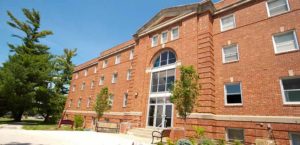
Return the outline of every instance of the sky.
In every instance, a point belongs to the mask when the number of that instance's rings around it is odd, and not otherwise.
[[[57,55],[63,54],[63,49],[68,48],[72,49],[77,48],[78,55],[73,58],[73,62],[77,65],[99,56],[100,52],[131,39],[133,34],[157,13],[162,9],[175,6],[199,2],[201,0],[0,0],[0,67],[4,61],[8,61],[8,56],[11,54],[7,45],[8,43],[17,44],[21,44],[21,41],[17,38],[10,36],[13,34],[23,34],[7,25],[9,18],[7,15],[7,11],[13,12],[14,16],[23,21],[25,18],[21,10],[24,8],[34,9],[39,11],[41,16],[41,30],[51,30],[54,34],[43,39],[41,39],[41,43],[45,44],[50,47],[50,52]],[[216,2],[219,0],[214,0],[212,1]]]

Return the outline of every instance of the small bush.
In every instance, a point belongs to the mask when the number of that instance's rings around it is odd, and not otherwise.
[[[159,143],[156,143],[156,145],[165,145],[161,142],[157,142]]]
[[[215,145],[215,143],[210,139],[204,139],[201,141],[201,145]]]
[[[190,140],[186,139],[179,139],[176,144],[177,145],[193,145],[193,144]]]
[[[74,120],[74,121],[75,128],[78,128],[83,126],[84,119],[83,118],[81,115],[75,115]]]
[[[205,129],[205,128],[198,126],[194,126],[193,129],[194,129],[196,133],[196,137],[199,138],[200,138],[204,137]]]
[[[225,140],[223,139],[218,139],[217,142],[218,145],[225,145]]]
[[[241,141],[237,140],[234,140],[233,145],[242,145]]]
[[[169,139],[167,141],[167,145],[175,145],[173,141]]]

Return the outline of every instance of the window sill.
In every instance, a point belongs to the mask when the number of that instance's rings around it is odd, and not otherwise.
[[[282,104],[285,106],[300,106],[300,102],[286,102]]]
[[[221,30],[221,33],[224,32],[232,30],[236,28],[236,26],[234,27],[229,29],[223,30]]]
[[[291,11],[289,10],[287,11],[273,15],[268,15],[268,18],[270,18],[282,15],[283,14],[285,14]]]
[[[226,62],[223,62],[223,64],[227,64],[238,63],[240,61],[238,60],[234,61]]]
[[[228,107],[243,107],[243,104],[226,104],[223,106]]]
[[[286,54],[290,53],[299,52],[299,49],[294,49],[296,50],[291,50],[283,52],[275,52],[275,55],[279,55]]]

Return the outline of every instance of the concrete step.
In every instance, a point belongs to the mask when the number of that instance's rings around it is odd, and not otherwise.
[[[152,132],[158,129],[144,128],[135,128],[130,130],[126,133],[128,134],[140,137],[151,138],[152,138]]]

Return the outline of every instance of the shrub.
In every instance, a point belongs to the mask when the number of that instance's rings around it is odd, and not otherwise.
[[[75,128],[78,128],[83,126],[84,119],[83,118],[81,115],[75,115],[74,120],[74,121]]]
[[[210,139],[204,139],[201,141],[201,145],[215,145],[215,143]]]
[[[174,142],[169,139],[167,141],[167,145],[175,145]]]
[[[156,145],[165,145],[161,142],[157,142],[159,143],[156,143]]]
[[[200,138],[204,137],[205,129],[205,128],[197,126],[194,126],[193,129],[194,129],[196,133],[196,137],[199,138]]]
[[[225,140],[223,139],[218,139],[217,142],[218,145],[225,145]]]
[[[179,139],[176,144],[177,145],[193,145],[191,141],[187,139]]]
[[[237,140],[234,140],[233,145],[242,145],[241,141]]]

